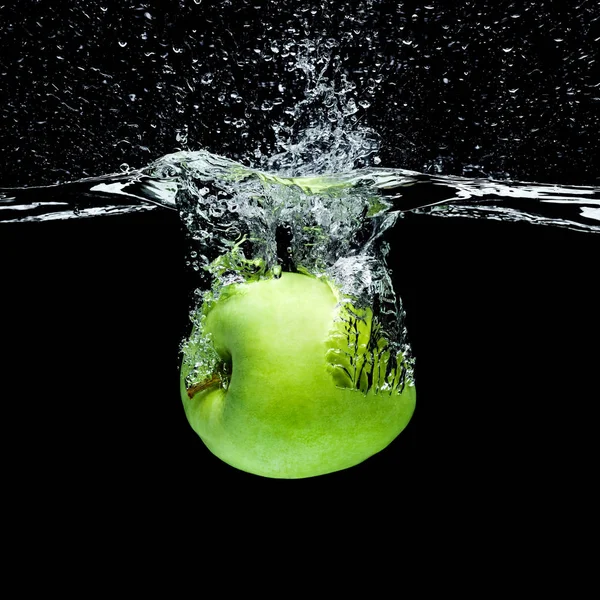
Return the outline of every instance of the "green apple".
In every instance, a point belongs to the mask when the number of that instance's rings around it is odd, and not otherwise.
[[[216,300],[208,301],[201,307],[196,329],[185,347],[181,373],[181,393],[186,415],[191,425],[212,453],[236,468],[262,476],[278,478],[303,478],[329,473],[354,466],[388,446],[407,425],[414,411],[416,394],[401,354],[393,364],[388,343],[383,337],[370,309],[357,309],[326,279],[298,273],[283,273],[281,277],[225,286]]]

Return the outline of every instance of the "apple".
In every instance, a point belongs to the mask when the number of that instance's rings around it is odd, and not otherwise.
[[[388,446],[407,425],[414,411],[416,394],[414,383],[407,373],[402,355],[394,368],[388,343],[382,335],[370,308],[358,309],[327,279],[304,274],[283,272],[280,277],[224,286],[216,300],[208,300],[200,307],[195,330],[184,348],[181,372],[181,394],[187,420],[211,452],[230,465],[247,472],[272,478],[305,478],[353,467]]]

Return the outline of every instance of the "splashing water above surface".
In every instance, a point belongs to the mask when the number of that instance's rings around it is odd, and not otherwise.
[[[334,55],[339,62],[339,55],[335,55],[340,44],[332,38],[317,42],[307,40],[299,44],[285,43],[288,50],[294,47],[295,61],[294,68],[301,73],[305,83],[304,98],[285,112],[291,123],[280,122],[274,125],[276,155],[260,158],[260,166],[268,170],[273,170],[282,175],[296,176],[344,172],[352,169],[358,164],[364,164],[379,148],[378,135],[370,128],[359,124],[356,114],[360,108],[352,93],[356,87],[339,65],[334,64]]]
[[[164,69],[154,77],[162,95],[167,94],[168,84],[176,74],[184,86],[172,84],[178,108],[162,126],[169,129],[182,151],[166,155],[143,168],[131,169],[125,160],[119,173],[52,186],[0,190],[0,221],[21,221],[79,217],[153,209],[155,204],[180,209],[175,197],[191,180],[232,181],[232,173],[261,177],[307,178],[291,183],[314,193],[314,176],[326,176],[321,188],[340,182],[350,188],[365,188],[393,203],[392,211],[425,210],[436,216],[482,217],[529,222],[596,231],[598,186],[571,186],[520,182],[495,165],[488,169],[483,157],[470,156],[461,169],[477,178],[446,174],[444,153],[420,163],[422,169],[380,168],[381,155],[390,157],[396,147],[411,148],[405,162],[412,165],[419,148],[396,128],[391,138],[386,125],[374,126],[380,113],[402,122],[415,110],[407,101],[401,105],[392,90],[406,80],[405,88],[423,86],[410,78],[420,69],[432,82],[440,75],[444,91],[452,88],[452,64],[446,64],[443,77],[433,69],[431,49],[444,42],[463,57],[463,80],[471,71],[480,73],[479,62],[469,62],[471,44],[485,57],[487,53],[477,39],[498,34],[501,48],[498,75],[507,82],[517,67],[513,44],[501,42],[517,33],[518,25],[540,17],[534,3],[526,3],[522,10],[495,20],[494,11],[470,21],[467,7],[461,13],[465,26],[454,26],[442,7],[364,0],[353,6],[333,2],[287,6],[287,2],[245,5],[234,10],[235,18],[230,24],[223,18],[232,3],[203,3],[201,7],[183,1],[171,17],[174,24],[185,18],[180,43],[172,43],[161,57],[147,51],[143,58]],[[158,18],[149,5],[128,24],[141,29],[140,39],[146,44]],[[487,115],[492,131],[512,113],[515,127],[524,116],[515,112],[521,105],[508,103],[505,113]],[[539,70],[545,68],[533,39],[522,41],[521,50]],[[211,131],[207,150],[221,143],[218,153],[198,150],[199,127]],[[575,63],[582,82],[589,82],[585,52]],[[570,36],[557,34],[565,24],[561,21],[551,27],[559,51]],[[584,50],[592,31],[585,27],[572,41]],[[473,30],[467,44],[460,45],[460,33],[470,23]],[[194,116],[184,110],[185,104],[197,98],[199,90],[204,99],[193,105]],[[430,120],[434,128],[435,112],[430,108],[414,121]],[[189,28],[202,15],[211,25],[205,29]],[[242,139],[243,152],[225,134],[226,129]],[[118,50],[130,52],[135,45],[119,38]],[[582,108],[591,98],[582,91],[576,103]],[[113,13],[104,7],[98,14],[100,24]],[[584,118],[578,120],[579,133],[591,131]],[[223,107],[223,114],[213,123],[215,105]],[[572,18],[593,17],[586,8]],[[544,139],[543,129],[532,128],[533,136]],[[191,62],[185,67],[177,61],[189,54]],[[508,90],[511,100],[519,90],[517,84]],[[441,104],[448,103],[448,96],[437,91]],[[458,111],[456,124],[466,121]],[[522,142],[515,134],[513,148]],[[500,136],[493,141],[500,146],[504,144]],[[44,25],[44,15],[40,15],[38,26]],[[233,23],[240,25],[237,38]],[[586,156],[583,146],[577,156]],[[458,149],[459,136],[452,142]],[[14,24],[7,31],[19,30]]]
[[[4,164],[0,182],[6,186],[56,183],[112,172],[121,162],[142,167],[152,158],[178,150],[202,149],[268,170],[267,161],[284,151],[282,144],[296,144],[318,113],[331,120],[330,132],[345,137],[351,124],[377,131],[383,165],[461,176],[472,164],[496,179],[596,184],[598,155],[597,5],[584,1],[571,9],[550,8],[529,0],[517,6],[487,2],[447,6],[440,3],[390,2],[380,0],[305,2],[275,1],[182,0],[168,4],[125,0],[117,7],[90,6],[71,0],[63,8],[44,3],[3,5],[0,45],[7,51],[0,70]],[[335,93],[323,92],[323,80]]]

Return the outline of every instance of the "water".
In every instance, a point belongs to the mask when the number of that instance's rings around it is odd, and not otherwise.
[[[496,180],[485,177],[471,178],[456,176],[433,175],[402,169],[370,168],[341,173],[332,173],[314,178],[310,176],[286,177],[278,174],[258,170],[205,151],[169,154],[145,168],[124,174],[117,174],[79,180],[75,182],[50,186],[14,188],[0,188],[0,222],[29,222],[59,219],[70,219],[153,210],[159,207],[177,210],[177,192],[184,185],[177,177],[178,172],[189,167],[197,169],[195,176],[208,182],[230,177],[228,170],[238,179],[255,178],[272,184],[280,177],[283,184],[290,183],[312,194],[333,185],[344,188],[359,187],[384,199],[393,213],[413,211],[439,217],[487,218],[511,222],[522,222],[597,233],[599,229],[600,186],[521,182],[510,180]]]
[[[413,385],[415,378],[414,361],[402,298],[396,293],[387,260],[394,243],[387,235],[404,215],[413,214],[429,218],[448,217],[523,223],[575,231],[587,235],[600,233],[600,188],[589,186],[556,186],[424,174],[401,169],[367,168],[311,176],[259,170],[205,151],[169,154],[140,171],[79,181],[52,187],[2,191],[0,211],[6,224],[77,219],[159,210],[176,211],[187,233],[186,265],[197,274],[195,300],[191,314],[195,335],[182,343],[188,371],[188,386],[207,377],[197,374],[215,372],[210,358],[215,353],[206,349],[195,306],[218,295],[224,285],[268,277],[278,277],[282,271],[302,271],[332,280],[356,307],[374,307],[375,323],[392,356],[387,365],[389,376]],[[320,155],[337,159],[334,153]]]
[[[165,208],[177,211],[188,233],[189,251],[187,262],[199,275],[198,302],[217,295],[223,285],[300,270],[332,280],[358,306],[376,306],[376,322],[382,326],[383,335],[391,341],[392,355],[401,360],[408,381],[413,381],[413,362],[402,304],[393,287],[385,260],[391,249],[382,238],[403,214],[409,212],[437,217],[460,217],[530,223],[600,234],[600,188],[591,186],[565,186],[494,181],[490,179],[428,175],[401,169],[367,168],[329,174],[323,165],[356,161],[341,147],[335,145],[318,155],[322,164],[308,165],[302,157],[299,170],[294,164],[307,148],[314,152],[314,128],[291,151],[266,162],[288,163],[287,168],[277,172],[254,169],[205,151],[180,152],[164,157],[137,172],[94,178],[51,187],[0,190],[0,214],[7,223],[91,217]],[[303,175],[310,166],[323,175]],[[319,129],[317,141],[326,133]]]
[[[433,3],[392,3],[364,0],[351,7],[338,3],[271,3],[189,2],[167,13],[151,4],[126,3],[117,11],[101,6],[86,11],[77,1],[65,15],[40,6],[24,22],[17,10],[3,6],[5,44],[23,48],[20,58],[3,71],[6,100],[2,111],[6,173],[1,173],[0,184],[13,189],[0,191],[0,222],[69,218],[150,210],[156,204],[175,209],[178,180],[163,175],[185,158],[200,169],[199,178],[215,179],[227,168],[297,177],[329,176],[352,185],[367,186],[394,203],[392,211],[428,210],[431,215],[517,220],[595,232],[597,220],[598,84],[593,72],[599,12],[585,2],[568,14],[556,14],[530,2],[521,7],[470,6],[450,10]],[[30,28],[52,31],[53,50],[36,63]],[[40,90],[41,105],[28,91],[19,105],[28,77]],[[63,152],[53,151],[61,136],[67,136]],[[108,41],[101,35],[108,27],[114,33]],[[143,111],[149,107],[153,117],[143,120]],[[38,118],[30,120],[27,106]],[[93,102],[98,93],[104,102]]]
[[[337,3],[295,4],[183,2],[169,14],[148,4],[124,3],[119,11],[75,4],[62,14],[47,6],[25,21],[4,5],[3,44],[20,50],[19,60],[2,63],[3,170],[0,179],[0,229],[21,227],[25,235],[40,235],[66,223],[87,228],[90,222],[114,233],[132,217],[153,225],[134,250],[140,269],[154,245],[164,243],[157,224],[178,216],[187,236],[181,259],[194,275],[197,303],[208,288],[244,277],[275,274],[277,268],[302,268],[335,278],[351,296],[378,306],[379,317],[399,350],[407,351],[419,334],[410,328],[411,310],[397,284],[419,262],[406,242],[408,229],[440,232],[439,223],[454,218],[447,231],[471,222],[483,230],[497,220],[507,234],[498,244],[508,246],[521,225],[535,241],[543,230],[581,236],[555,239],[595,239],[600,229],[600,189],[597,184],[598,144],[598,83],[594,72],[597,13],[587,2],[565,15],[545,14],[536,2],[519,7],[472,6],[470,2],[457,12],[433,4],[369,2],[350,7]],[[445,328],[458,314],[424,302]],[[437,265],[454,242],[446,237],[444,244],[433,238]],[[506,308],[498,305],[488,319],[499,319]],[[109,235],[93,239],[110,245]],[[474,246],[462,259],[478,255]],[[74,277],[88,268],[81,263]],[[455,330],[453,344],[463,334]]]

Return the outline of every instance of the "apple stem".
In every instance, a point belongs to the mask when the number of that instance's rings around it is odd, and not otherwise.
[[[204,380],[186,389],[187,394],[190,399],[196,394],[214,385],[222,385],[222,380],[219,374],[214,374],[209,378]]]

